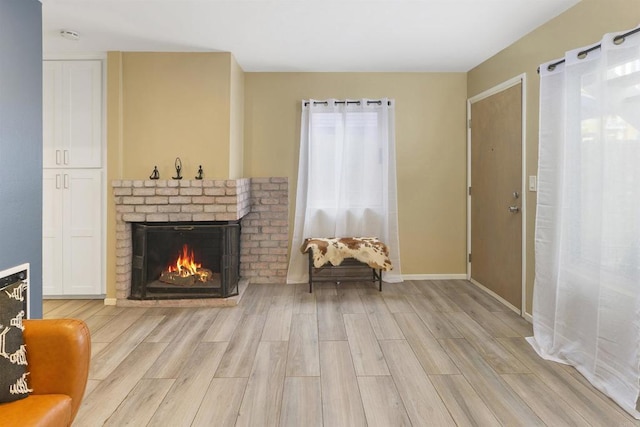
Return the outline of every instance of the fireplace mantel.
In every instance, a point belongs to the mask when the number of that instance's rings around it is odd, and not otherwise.
[[[283,283],[286,276],[288,245],[288,178],[273,177],[269,178],[246,178],[227,180],[116,180],[112,182],[116,213],[116,305],[136,305],[134,301],[127,301],[131,287],[131,264],[132,250],[131,223],[138,222],[241,221],[241,277],[255,283]]]

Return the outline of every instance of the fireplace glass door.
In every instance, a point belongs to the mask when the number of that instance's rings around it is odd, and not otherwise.
[[[132,265],[132,283],[130,299],[178,299],[228,297],[238,294],[239,267],[240,226],[238,221],[218,221],[214,222],[158,223],[132,223],[133,260]]]

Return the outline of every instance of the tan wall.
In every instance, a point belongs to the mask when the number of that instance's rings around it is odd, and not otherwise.
[[[231,53],[170,53],[128,52],[122,54],[123,93],[122,100],[124,177],[132,179],[147,179],[154,165],[158,166],[161,178],[168,178],[176,173],[174,166],[175,158],[180,156],[183,166],[183,176],[195,176],[198,165],[202,166],[208,178],[229,178],[230,62]]]
[[[245,89],[244,72],[233,57],[231,57],[230,80],[230,111],[229,162],[229,179],[237,179],[243,177],[243,165],[244,123],[244,103]]]
[[[293,221],[296,191],[301,105],[302,99],[351,98],[394,98],[396,102],[396,150],[397,154],[400,242],[403,274],[464,274],[466,270],[465,256],[466,250],[466,156],[465,102],[467,93],[465,73],[245,73],[245,138],[244,167],[245,175],[251,177],[284,176],[290,178],[290,206],[289,219]],[[299,242],[293,242],[296,251]]]
[[[633,28],[640,22],[640,3],[636,0],[583,0],[575,6],[546,24],[537,29],[469,72],[467,81],[468,97],[472,97],[500,83],[523,73],[527,74],[526,136],[527,176],[537,174],[538,138],[539,78],[536,71],[539,64],[564,56],[565,51],[599,42],[603,34]],[[534,237],[536,193],[527,192],[527,304],[526,311],[531,314],[532,310],[534,271]]]

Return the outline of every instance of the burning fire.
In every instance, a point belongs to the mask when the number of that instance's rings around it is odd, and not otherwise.
[[[162,282],[169,283],[173,285],[184,286],[193,286],[200,283],[209,283],[213,278],[214,273],[210,269],[202,268],[202,264],[195,262],[194,251],[185,243],[182,248],[182,252],[178,254],[175,264],[170,264],[165,271],[162,272],[159,279]]]
[[[203,266],[199,263],[196,263],[193,251],[185,243],[182,248],[182,254],[178,256],[177,260],[175,264],[168,267],[168,272],[175,272],[181,277],[186,277],[198,274],[198,270]]]

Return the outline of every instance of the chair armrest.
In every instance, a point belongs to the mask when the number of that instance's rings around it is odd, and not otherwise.
[[[64,394],[70,396],[72,400],[72,421],[78,410],[86,387],[89,370],[91,354],[91,348],[90,333],[87,326],[82,320],[74,319],[47,319],[43,320],[24,320],[24,337],[26,348],[29,373],[29,382],[34,394]]]

